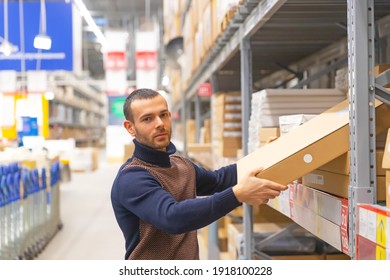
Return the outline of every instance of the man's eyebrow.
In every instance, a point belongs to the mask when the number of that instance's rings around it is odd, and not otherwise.
[[[142,115],[139,117],[140,119],[145,117],[149,117],[155,115],[152,113],[147,113],[143,115]],[[161,110],[160,113],[165,113],[170,111],[167,109],[163,109],[165,110]]]

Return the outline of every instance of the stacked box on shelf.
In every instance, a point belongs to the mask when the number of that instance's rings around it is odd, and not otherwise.
[[[189,120],[186,120],[186,140],[188,144],[192,143],[196,143],[196,125],[195,120],[191,119],[187,119]]]
[[[219,157],[236,157],[238,148],[239,150],[242,145],[241,130],[241,94],[237,92],[227,92],[225,93],[217,93],[212,96],[211,104],[212,112],[212,140],[213,150]]]
[[[348,254],[348,209],[348,203],[346,199],[333,196],[295,182],[290,184],[288,190],[283,192],[281,196],[268,202],[268,205],[279,211],[289,217],[295,222],[343,253]]]
[[[386,238],[388,233],[390,232],[390,210],[387,208],[379,205],[361,204],[358,207],[358,229],[356,246],[357,248],[357,254],[356,258],[362,260],[390,260],[390,239]]]
[[[164,24],[164,44],[166,44],[171,40],[179,36],[180,36],[181,32],[182,32],[181,27],[181,13],[184,12],[185,6],[184,7],[185,3],[184,1],[163,1]]]
[[[319,114],[340,102],[346,98],[345,93],[335,89],[266,89],[261,91],[257,92],[252,95],[251,114],[249,124],[248,151],[252,152],[259,148],[259,132],[262,128],[279,127],[279,117],[284,115],[303,114]]]
[[[341,197],[348,198],[348,187],[350,183],[350,152],[344,154],[332,161],[307,174],[302,177],[302,183],[306,185]],[[376,150],[376,175],[377,197],[377,201],[385,201],[386,197],[385,171],[382,167],[382,162],[384,151],[382,150]]]
[[[271,142],[279,137],[280,137],[280,128],[278,127],[271,127],[267,128],[263,127],[265,128],[260,128],[258,135],[259,148]]]
[[[348,102],[349,101],[345,100],[309,121],[276,140],[249,154],[237,162],[238,175],[238,179],[250,170],[257,166],[265,168],[258,176],[278,182],[282,184],[287,184],[293,181],[331,161],[349,151],[349,125]],[[375,105],[377,118],[376,119],[376,131],[378,134],[386,130],[390,125],[390,106],[376,100]]]
[[[387,138],[385,146],[383,158],[382,167],[385,171],[385,182],[386,202],[386,207],[390,209],[390,128],[387,133]],[[378,167],[378,162],[377,165]]]
[[[218,0],[216,4],[216,8],[217,12],[216,12],[218,24],[219,29],[221,33],[224,31],[237,10],[240,1],[238,0]]]
[[[194,30],[193,24],[194,26],[193,17],[190,9],[184,16],[183,31],[182,35],[183,35],[184,52],[182,60],[182,75],[181,77],[183,85],[184,89],[191,77],[192,71],[194,67],[194,35],[193,28]]]

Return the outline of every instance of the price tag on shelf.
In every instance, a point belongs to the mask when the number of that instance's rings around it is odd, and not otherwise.
[[[288,185],[289,187],[289,196],[290,212],[290,218],[294,220],[294,185],[293,183]]]
[[[342,252],[346,254],[349,254],[349,245],[348,226],[348,214],[349,216],[348,209],[348,202],[347,200],[343,200],[342,202],[341,213],[341,221],[340,230],[341,246]]]

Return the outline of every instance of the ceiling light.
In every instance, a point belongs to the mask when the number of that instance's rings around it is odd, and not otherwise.
[[[105,48],[107,41],[104,35],[97,25],[96,24],[87,8],[86,7],[82,0],[74,0],[73,2],[75,3],[78,8],[78,9],[90,28],[97,38],[98,42],[102,45],[103,48]]]
[[[162,79],[162,85],[166,87],[167,86],[169,85],[170,80],[168,76],[164,76]]]
[[[34,47],[38,49],[49,50],[51,47],[52,42],[50,37],[46,35],[42,34],[39,34],[35,36],[34,41]]]
[[[2,53],[6,56],[12,55],[10,54],[18,51],[18,47],[13,45],[9,41],[4,39],[0,45],[0,53]]]
[[[11,44],[8,40],[8,0],[5,0],[4,3],[4,38],[0,46],[0,52],[4,54],[5,56],[9,56],[12,52],[16,52],[18,49],[19,48]]]
[[[53,100],[55,96],[55,95],[52,91],[49,91],[45,92],[44,96],[46,100]]]
[[[47,35],[46,34],[46,13],[45,0],[40,0],[40,33],[34,37],[34,47],[38,49],[49,50],[51,47],[52,43],[51,38]]]

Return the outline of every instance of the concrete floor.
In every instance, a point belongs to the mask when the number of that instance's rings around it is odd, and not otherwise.
[[[125,252],[124,238],[116,222],[112,208],[110,198],[110,192],[112,183],[120,164],[118,163],[108,163],[101,156],[98,170],[90,172],[72,172],[71,182],[61,183],[60,188],[60,214],[63,227],[54,237],[45,248],[42,253],[38,255],[37,259],[44,260],[123,260]]]
[[[112,183],[120,166],[120,163],[108,163],[105,159],[104,151],[102,151],[100,157],[99,168],[91,172],[72,172],[72,177],[70,182],[61,183],[60,188],[60,215],[63,227],[54,237],[37,257],[38,260],[123,260],[125,252],[125,245],[123,236],[115,219],[110,200],[110,194]],[[207,259],[207,254],[204,242],[200,242],[200,259]]]

